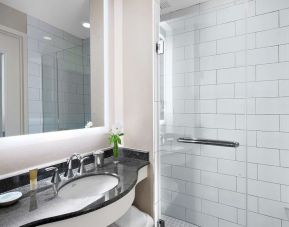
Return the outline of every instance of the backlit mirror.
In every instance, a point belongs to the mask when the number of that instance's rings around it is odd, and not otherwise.
[[[91,75],[90,52],[90,23],[89,0],[81,0],[75,1],[65,0],[61,1],[55,0],[41,0],[37,1],[31,0],[0,0],[0,79],[1,99],[0,108],[2,106],[0,119],[4,118],[0,125],[1,136],[8,136],[84,128],[91,119]]]

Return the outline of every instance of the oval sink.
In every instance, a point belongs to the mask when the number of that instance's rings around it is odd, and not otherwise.
[[[62,198],[71,199],[76,199],[86,197],[93,197],[101,195],[117,186],[119,182],[119,179],[115,176],[101,174],[103,175],[91,175],[82,177],[74,180],[68,183],[61,187],[58,191],[58,196]]]

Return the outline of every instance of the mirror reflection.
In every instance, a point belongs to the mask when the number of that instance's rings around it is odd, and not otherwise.
[[[5,83],[1,93],[5,104],[8,108],[2,108],[0,119],[4,113],[9,116],[1,122],[2,136],[37,133],[84,128],[87,123],[91,121],[91,89],[90,58],[90,35],[89,0],[71,1],[60,1],[55,0],[47,1],[41,0],[36,2],[31,0],[0,0],[0,71],[1,85],[4,77]],[[16,36],[22,37],[27,50],[22,52],[20,43],[12,42]],[[23,59],[23,65],[14,63],[17,56]],[[9,67],[18,69],[20,73],[16,74]],[[13,73],[14,81],[5,80],[5,78],[10,78]],[[19,48],[12,48],[17,44]],[[11,24],[6,22],[14,20]],[[26,26],[26,30],[21,28]],[[7,66],[7,70],[2,69]],[[50,11],[54,10],[52,15]]]
[[[83,128],[86,122],[90,120],[90,72],[89,49],[89,38],[81,39],[71,36],[74,42],[60,40],[61,44],[56,47],[50,45],[50,42],[45,42],[44,48],[37,52],[31,51],[33,56],[28,59],[31,66],[43,69],[35,75],[28,68],[28,75],[36,76],[38,79],[29,77],[31,83],[29,89],[29,100],[32,105],[29,115],[29,119],[31,123],[29,126],[30,132],[38,132],[42,130],[44,132],[60,130]],[[37,84],[33,84],[35,79],[42,82]],[[32,107],[39,107],[37,110]],[[41,123],[41,115],[43,120]]]

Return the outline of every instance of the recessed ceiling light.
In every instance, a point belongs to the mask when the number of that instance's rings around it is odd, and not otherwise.
[[[52,39],[52,38],[48,36],[44,36],[43,39],[46,40],[51,41]]]
[[[84,28],[90,28],[90,23],[86,22],[83,22],[82,25]]]

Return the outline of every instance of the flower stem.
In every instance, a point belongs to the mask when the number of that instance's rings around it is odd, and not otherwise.
[[[116,160],[118,157],[118,142],[116,141],[114,142],[113,151],[113,155]]]

